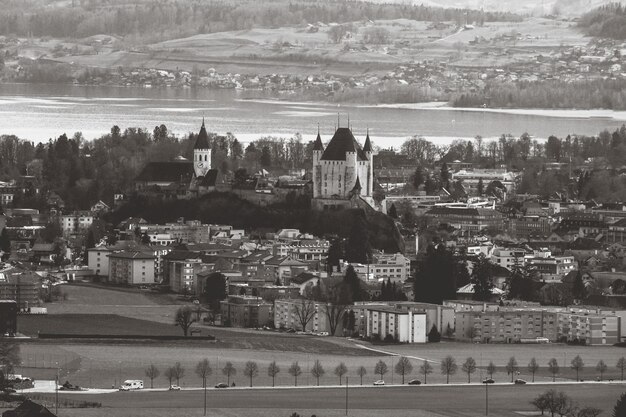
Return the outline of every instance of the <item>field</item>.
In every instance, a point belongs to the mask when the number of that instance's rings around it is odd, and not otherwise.
[[[456,65],[481,67],[502,66],[515,61],[523,61],[540,52],[546,53],[562,47],[585,45],[589,40],[569,22],[542,18],[528,18],[518,23],[489,23],[471,30],[458,31],[452,23],[445,29],[432,29],[428,23],[401,19],[370,22],[353,22],[357,32],[351,40],[336,44],[330,41],[328,35],[329,27],[320,27],[318,32],[310,33],[305,26],[247,30],[198,35],[151,44],[142,51],[121,51],[104,48],[97,54],[81,54],[58,57],[60,61],[93,67],[115,68],[119,67],[134,68],[184,69],[190,71],[196,67],[202,69],[213,68],[222,73],[260,74],[264,75],[273,73],[307,75],[323,72],[346,76],[357,74],[383,75],[399,65],[430,60],[446,61]],[[367,50],[349,49],[350,45],[357,44],[372,27],[384,28],[390,33],[390,43],[382,45],[367,44]],[[48,40],[26,46],[21,53],[36,56],[55,44]],[[520,33],[519,40],[513,43],[495,39],[511,32]],[[484,38],[488,43],[473,45],[468,43],[478,37]],[[462,54],[457,48],[462,44]]]

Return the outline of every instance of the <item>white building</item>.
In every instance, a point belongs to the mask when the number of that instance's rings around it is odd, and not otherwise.
[[[367,281],[385,281],[389,279],[392,282],[403,282],[410,276],[410,260],[401,253],[389,254],[375,254],[374,261],[370,265],[365,264],[353,263],[351,264],[359,277]],[[341,266],[343,271],[350,264],[346,263]]]
[[[68,236],[85,231],[92,225],[94,218],[93,213],[89,212],[76,212],[61,216],[60,220],[61,224],[61,228],[64,236]]]
[[[482,179],[483,192],[492,181],[499,181],[506,189],[507,193],[515,192],[517,182],[519,178],[519,173],[512,172],[505,169],[468,169],[452,173],[451,177],[453,181],[461,180],[463,185],[470,194],[476,195],[478,191],[478,186]]]
[[[376,336],[383,340],[389,335],[401,343],[426,343],[427,339],[426,318],[426,313],[415,313],[411,311],[401,311],[387,307],[378,307],[366,310],[366,336],[371,338]]]
[[[314,143],[313,152],[313,197],[322,208],[344,207],[348,205],[348,200],[354,195],[358,195],[373,206],[373,152],[368,133],[362,149],[349,128],[338,128],[325,149],[319,133]]]

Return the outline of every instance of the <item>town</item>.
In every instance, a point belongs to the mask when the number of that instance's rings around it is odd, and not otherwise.
[[[441,150],[419,138],[408,139],[399,152],[373,147],[374,137],[357,135],[339,119],[332,136],[318,132],[316,140],[303,147],[302,167],[278,168],[266,141],[258,154],[260,171],[248,174],[245,168],[225,172],[236,139],[208,132],[203,120],[198,133],[187,138],[188,154],[138,166],[130,187],[92,202],[86,210],[68,210],[60,192],[44,188],[45,176],[21,174],[1,184],[4,226],[0,236],[3,263],[0,279],[1,334],[45,340],[99,339],[180,340],[196,344],[229,339],[225,329],[240,328],[284,337],[304,346],[314,342],[301,338],[344,339],[380,354],[399,349],[395,372],[410,375],[412,366],[401,346],[456,343],[489,345],[494,353],[506,345],[524,346],[522,356],[533,353],[528,347],[543,343],[574,347],[621,346],[626,336],[625,204],[596,201],[607,197],[585,186],[617,161],[598,156],[585,159],[578,140],[551,138],[545,145],[525,137],[490,143],[457,142]],[[467,361],[463,366],[468,376],[485,366],[482,380],[492,380],[500,365],[516,385],[528,383],[514,355],[499,364]],[[558,352],[547,350],[554,355],[538,379],[571,378],[558,368],[583,371],[583,350],[566,364]],[[282,209],[311,217],[309,226],[272,228],[264,210]],[[40,372],[47,359],[44,352],[38,368],[28,356],[4,362],[5,369]],[[95,301],[111,291],[128,298],[129,311]],[[64,390],[83,389],[68,380],[79,378],[79,369],[53,358],[68,379]],[[518,157],[542,163],[537,172],[515,170]],[[587,377],[603,381],[612,360],[608,356],[597,363],[598,375]],[[21,389],[48,392],[35,382],[42,376],[30,374]],[[100,370],[87,385],[106,388],[108,372]],[[444,359],[446,383],[457,370],[453,355]],[[213,213],[238,220],[233,224],[202,221]],[[203,206],[200,218],[178,217],[192,205]],[[58,146],[75,146],[74,139],[60,138],[48,145],[53,155]],[[605,147],[620,149],[624,128]],[[544,184],[550,175],[563,179],[563,187]],[[539,188],[525,185],[527,175],[538,175]],[[180,389],[181,374],[173,381],[168,369],[170,390]],[[133,306],[147,297],[164,305]],[[143,380],[126,380],[129,389],[143,388]],[[421,368],[425,381],[433,366],[426,359]],[[258,372],[247,369],[256,362],[245,363],[250,386]],[[123,382],[121,366],[111,385],[115,388]],[[375,385],[385,384],[382,360]],[[164,125],[156,127],[153,136],[169,135]],[[626,369],[623,355],[612,369]],[[314,367],[310,372],[318,381],[324,374]],[[134,134],[112,129],[111,137]],[[539,365],[528,367],[534,382]],[[94,305],[87,311],[74,297]],[[244,209],[257,220],[240,218]],[[224,154],[218,143],[231,141]],[[522,145],[521,155],[507,151]],[[620,180],[621,165],[611,174]],[[350,371],[342,361],[341,377]],[[156,325],[168,321],[170,331]],[[596,199],[580,198],[593,191]],[[165,215],[170,221],[150,222]]]

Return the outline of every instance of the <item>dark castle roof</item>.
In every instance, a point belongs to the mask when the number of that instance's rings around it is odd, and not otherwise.
[[[319,131],[313,147],[313,151],[322,151],[324,150]]]
[[[184,159],[183,161],[163,162],[151,162],[146,165],[136,179],[136,181],[155,182],[168,182],[189,181],[194,175],[193,163]]]
[[[208,149],[210,148],[208,135],[205,127],[204,118],[202,124],[202,125],[194,146],[194,149]]]
[[[349,128],[338,128],[323,154],[322,155],[321,160],[329,160],[346,161],[346,152],[356,152],[358,161],[368,161],[368,159],[353,135]]]
[[[366,138],[363,149],[364,152],[372,152],[372,148],[370,139],[369,135],[369,131],[368,130],[366,137]]]

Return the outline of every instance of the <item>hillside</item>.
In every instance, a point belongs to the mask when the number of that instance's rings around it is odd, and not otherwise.
[[[518,13],[526,15],[540,16],[556,14],[568,17],[574,17],[579,16],[593,9],[608,4],[608,0],[528,0],[524,1],[514,0],[414,0],[410,1],[404,0],[367,0],[379,3],[423,4],[430,7],[461,8],[499,12],[509,12]],[[616,0],[619,2],[626,3],[624,0]]]
[[[363,221],[367,228],[370,245],[374,248],[388,252],[395,252],[404,250],[404,244],[392,219],[379,212],[358,209],[328,212],[313,211],[306,202],[261,207],[230,193],[215,192],[196,199],[184,200],[166,200],[141,197],[135,197],[111,215],[107,220],[116,224],[129,217],[141,217],[153,223],[164,223],[174,221],[178,218],[196,219],[209,224],[227,224],[248,230],[276,230],[284,228],[294,228],[318,236],[336,235],[347,238],[351,231],[355,222]],[[364,214],[364,220],[359,219]]]

